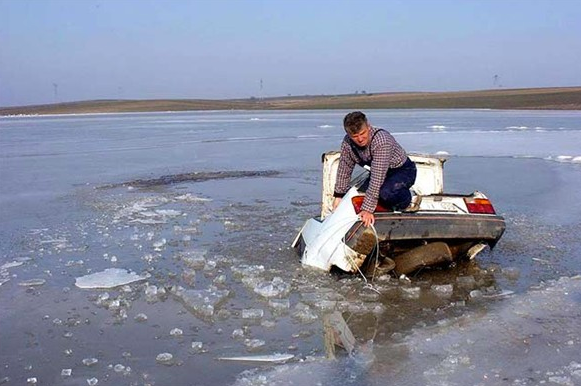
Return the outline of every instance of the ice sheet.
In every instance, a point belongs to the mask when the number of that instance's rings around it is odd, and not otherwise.
[[[76,278],[75,285],[80,288],[86,289],[103,288],[112,288],[148,279],[151,275],[147,273],[140,275],[134,272],[125,269],[117,268],[108,268],[103,271]]]

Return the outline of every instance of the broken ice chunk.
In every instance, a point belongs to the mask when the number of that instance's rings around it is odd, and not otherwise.
[[[432,285],[431,289],[437,296],[448,297],[452,295],[453,291],[453,287],[450,283],[445,285]]]
[[[176,217],[182,215],[182,212],[178,211],[179,210],[163,209],[158,209],[154,211],[163,216],[172,217]]]
[[[232,335],[231,335],[233,339],[238,339],[243,338],[245,334],[243,329],[235,329],[232,333]]]
[[[153,243],[153,246],[156,251],[158,251],[162,249],[167,243],[167,240],[164,238],[158,241]]]
[[[273,299],[269,300],[269,306],[275,310],[280,311],[284,310],[288,310],[290,307],[290,300],[288,299]]]
[[[183,335],[183,330],[182,330],[178,328],[175,328],[170,331],[170,335],[175,337],[179,337]]]
[[[456,282],[458,286],[458,287],[466,289],[472,289],[476,287],[476,281],[473,276],[461,276],[456,279]]]
[[[242,318],[245,319],[259,319],[263,317],[264,315],[264,310],[260,309],[245,309],[243,310],[242,311]]]
[[[314,313],[309,306],[303,303],[299,303],[296,307],[296,311],[294,312],[293,317],[298,320],[302,323],[308,324],[313,322],[318,319],[318,315]]]
[[[20,266],[24,264],[22,261],[13,261],[4,264],[0,266],[0,271],[7,270],[7,269]]]
[[[143,313],[138,313],[134,318],[135,321],[138,322],[143,322],[147,321],[148,318],[147,315]]]
[[[246,339],[244,342],[244,344],[249,351],[253,351],[259,349],[265,345],[267,343],[263,340],[257,339]]]
[[[244,361],[257,362],[280,363],[285,362],[295,357],[293,354],[273,354],[271,355],[256,355],[250,356],[228,357],[223,357],[217,358],[218,360],[231,361]]]
[[[181,289],[176,292],[176,296],[190,309],[198,316],[204,318],[208,318],[214,315],[215,308],[219,305],[229,296],[230,292],[227,290],[218,290],[214,287],[211,287],[206,290],[187,290]]]
[[[212,201],[211,199],[200,197],[195,196],[190,193],[186,193],[186,194],[175,197],[177,200],[189,202],[207,202]]]
[[[86,358],[82,360],[82,362],[85,366],[89,367],[94,365],[98,363],[98,359],[96,358]]]
[[[203,348],[203,343],[198,341],[196,341],[191,343],[191,348],[194,353],[198,353],[202,352]]]
[[[116,268],[110,268],[103,271],[91,274],[77,278],[75,284],[77,287],[85,289],[102,288],[112,288],[131,283],[148,279],[151,275],[147,273],[141,275],[124,269]]]
[[[284,282],[282,278],[276,277],[270,282],[264,282],[260,283],[254,288],[254,292],[262,296],[267,298],[284,296],[288,295],[290,289],[290,285]]]
[[[420,293],[421,291],[420,287],[400,287],[400,290],[402,294],[405,298],[412,299],[417,299],[420,297]]]
[[[233,266],[231,269],[235,276],[241,277],[247,276],[251,276],[258,275],[264,272],[266,268],[262,265],[251,265],[244,264],[237,266]]]
[[[70,377],[72,374],[72,369],[62,369],[61,374],[62,377]]]
[[[168,352],[164,353],[161,353],[157,355],[156,360],[158,363],[166,365],[172,365],[173,363],[173,355],[170,353],[166,353]]]
[[[149,303],[153,303],[157,302],[158,289],[157,286],[153,285],[147,285],[145,289],[145,291],[146,301]]]
[[[45,284],[46,280],[44,279],[31,279],[23,281],[17,284],[20,286],[40,286],[44,284]]]
[[[502,273],[507,279],[512,280],[516,280],[519,278],[520,274],[520,272],[518,268],[514,267],[507,267],[502,269]]]
[[[207,251],[203,250],[191,250],[193,251],[182,252],[181,257],[182,261],[190,268],[195,269],[203,269],[207,263],[205,258]]]
[[[185,269],[182,273],[182,277],[185,283],[186,283],[190,286],[194,286],[195,285],[195,281],[196,271],[192,269]]]
[[[87,379],[87,384],[90,386],[94,386],[98,384],[98,379],[93,377],[94,378]]]

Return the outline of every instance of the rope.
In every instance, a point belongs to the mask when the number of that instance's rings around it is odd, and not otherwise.
[[[377,293],[377,294],[381,294],[380,291],[375,288],[372,283],[368,281],[368,280],[358,266],[347,252],[345,248],[346,248],[346,241],[343,235],[342,241],[343,245],[344,253],[347,256],[351,263],[351,265],[355,267],[365,282],[366,283],[363,288],[367,288]],[[375,246],[373,250],[375,251],[375,257],[374,270],[372,276],[372,282],[375,276],[375,272],[379,259],[379,240],[378,235],[376,229],[373,224],[369,224],[374,234],[375,238]],[[359,221],[359,215],[358,218]]]

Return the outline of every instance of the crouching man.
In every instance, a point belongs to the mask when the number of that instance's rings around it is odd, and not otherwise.
[[[356,111],[346,115],[344,119],[344,128],[347,134],[344,138],[341,147],[341,154],[334,191],[333,210],[337,206],[350,187],[349,182],[356,163],[361,166],[370,165],[370,177],[366,184],[367,188],[359,216],[365,227],[374,224],[375,219],[373,214],[379,201],[386,208],[391,208],[396,211],[414,212],[418,210],[421,197],[415,196],[413,202],[410,188],[415,182],[417,171],[415,164],[408,157],[406,152],[390,133],[382,129],[371,126],[362,112]]]

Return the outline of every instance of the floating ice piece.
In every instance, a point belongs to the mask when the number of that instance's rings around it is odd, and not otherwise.
[[[400,287],[400,290],[403,296],[409,299],[417,299],[420,297],[420,293],[421,291],[420,287]]]
[[[177,210],[165,209],[159,209],[154,212],[158,213],[160,215],[168,217],[176,217],[182,215],[182,212]]]
[[[490,299],[492,299],[503,298],[508,297],[514,294],[514,291],[507,290],[503,290],[498,293],[490,294],[483,295],[483,297]]]
[[[80,266],[84,265],[84,261],[81,259],[79,260],[70,260],[65,263],[66,268],[67,267]]]
[[[268,298],[284,296],[288,295],[290,291],[290,285],[284,282],[282,278],[276,277],[270,282],[264,282],[260,283],[254,288],[254,292],[264,297]]]
[[[164,224],[168,222],[164,220],[158,220],[151,218],[147,218],[149,219],[134,219],[129,221],[129,223],[140,223],[145,225],[149,225]]]
[[[288,310],[290,307],[290,300],[288,299],[271,299],[269,302],[269,306],[274,309],[279,311],[284,310]]]
[[[40,286],[44,284],[45,284],[46,280],[44,279],[31,279],[23,281],[17,284],[20,286]]]
[[[581,156],[578,156],[574,157],[571,161],[571,162],[576,163],[581,163]]]
[[[85,289],[102,288],[112,288],[148,279],[151,275],[147,273],[140,275],[134,272],[118,268],[108,268],[106,270],[77,278],[75,284],[77,287]]]
[[[96,358],[86,358],[82,360],[82,362],[84,365],[89,367],[94,365],[98,363],[98,359]]]
[[[199,353],[203,351],[203,342],[197,341],[195,341],[191,343],[191,348],[194,353]]]
[[[157,302],[158,290],[157,286],[153,285],[147,285],[145,289],[145,294],[147,302],[152,303]]]
[[[61,372],[61,376],[64,377],[70,377],[72,374],[72,369],[62,369]]]
[[[262,265],[254,265],[240,264],[242,265],[230,267],[235,276],[254,276],[259,275],[265,271],[265,267]]]
[[[243,310],[242,311],[242,318],[245,319],[259,319],[263,317],[264,315],[264,310],[262,309],[245,309]]]
[[[124,365],[120,364],[116,364],[113,368],[115,372],[120,373],[125,371],[125,369],[126,369]]]
[[[153,246],[155,250],[159,250],[165,246],[167,244],[167,240],[164,238],[158,241],[153,243]]]
[[[216,307],[224,301],[231,293],[227,290],[218,290],[214,288],[212,288],[205,290],[179,290],[176,294],[177,297],[181,299],[183,303],[197,315],[203,318],[208,318],[213,316]]]
[[[23,265],[24,263],[21,261],[13,261],[4,264],[0,266],[0,271],[5,270]]]
[[[296,319],[300,321],[301,323],[308,324],[312,323],[318,319],[318,317],[310,308],[310,307],[305,304],[299,303],[296,307],[296,311],[294,312],[292,316]]]
[[[175,328],[170,331],[170,335],[175,337],[179,337],[183,335],[183,330],[182,330],[178,328]]]
[[[177,201],[178,200],[189,202],[207,202],[212,201],[211,199],[207,198],[199,197],[195,196],[190,193],[186,193],[188,194],[181,195],[176,197]]]
[[[166,365],[171,365],[173,362],[173,355],[170,353],[166,353],[168,352],[164,353],[161,353],[156,356],[156,361],[159,363]]]
[[[239,339],[244,337],[245,335],[244,330],[242,329],[235,329],[232,333],[231,335],[233,339]]]
[[[216,358],[217,360],[228,361],[245,361],[256,362],[279,363],[283,363],[295,357],[293,354],[281,354],[275,353],[277,354],[265,355],[239,356],[233,357],[222,357]]]
[[[147,315],[143,313],[138,313],[134,318],[135,321],[138,322],[143,322],[147,321],[148,318]]]
[[[559,161],[570,161],[574,158],[572,156],[565,155],[561,155],[556,157],[556,159]]]
[[[251,350],[256,350],[264,346],[267,343],[263,340],[259,339],[246,339],[244,342],[244,344],[248,350],[253,351]]]
[[[205,257],[208,251],[204,250],[192,250],[190,251],[186,251],[181,254],[181,258],[185,265],[193,269],[203,269],[206,265],[206,259]]]
[[[431,289],[436,295],[444,297],[448,297],[452,295],[453,293],[453,286],[450,284],[447,284],[443,285],[432,285]]]
[[[94,378],[87,379],[87,384],[90,386],[94,386],[98,384],[98,379],[93,377]]]
[[[516,280],[518,279],[520,275],[520,271],[518,268],[514,267],[507,267],[502,269],[502,273],[507,279],[512,280]]]

